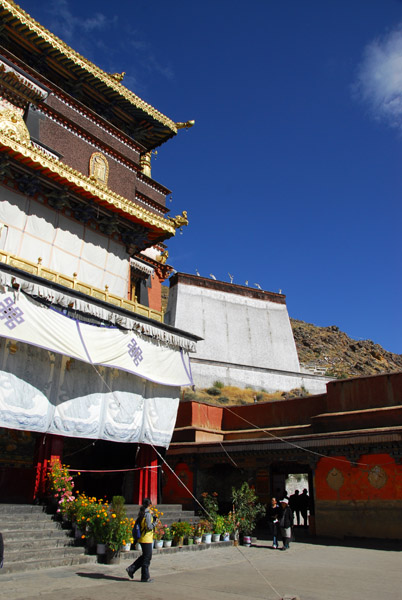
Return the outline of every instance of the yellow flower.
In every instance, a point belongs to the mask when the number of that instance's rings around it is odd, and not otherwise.
[[[116,518],[116,514],[112,513],[111,517],[112,515],[112,518]]]

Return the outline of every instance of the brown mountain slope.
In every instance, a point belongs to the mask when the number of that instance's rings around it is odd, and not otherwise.
[[[394,354],[386,351],[379,345],[370,340],[354,340],[341,331],[336,326],[320,327],[291,318],[291,322],[300,362],[304,365],[322,367],[327,375],[344,378],[362,375],[370,375],[387,372],[402,371],[402,355]]]

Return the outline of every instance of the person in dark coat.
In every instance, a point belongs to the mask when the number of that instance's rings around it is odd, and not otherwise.
[[[282,513],[281,507],[277,501],[276,498],[272,498],[271,505],[268,509],[268,516],[270,527],[271,532],[273,537],[273,541],[272,548],[278,548],[278,543],[279,523]]]
[[[0,568],[4,567],[3,566],[4,554],[4,546],[3,537],[1,533],[0,534]]]
[[[296,519],[298,527],[300,524],[300,499],[299,490],[295,490],[294,494],[292,494],[289,498],[289,504],[292,511],[293,515],[296,515]]]
[[[289,506],[289,502],[287,498],[281,499],[282,514],[279,523],[281,531],[282,538],[283,544],[282,550],[287,550],[290,546],[291,533],[291,529],[293,524],[293,515],[292,511]]]
[[[304,527],[307,527],[308,523],[308,512],[310,505],[310,499],[308,495],[308,491],[305,487],[302,494],[299,497],[300,511],[303,518],[304,523]]]

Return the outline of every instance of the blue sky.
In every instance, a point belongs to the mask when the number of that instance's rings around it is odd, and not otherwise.
[[[355,339],[371,339],[391,352],[402,353],[401,280],[402,174],[402,1],[393,0],[208,0],[198,1],[170,0],[124,0],[114,3],[97,0],[54,0],[50,3],[21,0],[21,7],[83,55],[108,72],[126,71],[125,85],[174,121],[195,120],[197,124],[160,148],[152,167],[152,176],[174,192],[168,204],[173,216],[187,209],[191,224],[169,244],[169,262],[177,270],[229,281],[229,272],[236,283],[253,287],[258,283],[263,289],[286,294],[289,316],[322,326],[335,325]]]

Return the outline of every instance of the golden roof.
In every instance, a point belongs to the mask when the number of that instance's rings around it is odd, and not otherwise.
[[[121,99],[126,101],[136,109],[144,113],[169,130],[169,137],[177,133],[177,128],[174,122],[141,99],[121,84],[113,74],[109,74],[104,71],[72,49],[64,42],[41,25],[13,1],[9,0],[0,0],[0,16],[2,21],[6,26],[7,31],[14,32],[34,43],[42,49],[46,45],[51,47],[51,59],[62,60],[64,67],[70,66],[76,74],[78,69],[83,71],[97,82],[101,82],[111,91],[115,92]]]

